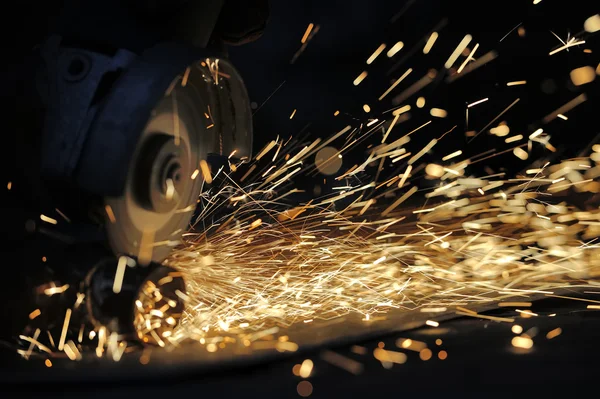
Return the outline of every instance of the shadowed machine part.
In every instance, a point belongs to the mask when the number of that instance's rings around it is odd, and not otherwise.
[[[102,262],[93,269],[87,280],[87,308],[91,321],[97,329],[107,325],[110,331],[118,331],[123,337],[139,339],[146,343],[151,343],[164,346],[162,339],[169,337],[176,326],[184,309],[185,285],[181,274],[168,267],[156,264],[145,267],[138,266],[132,258],[122,257],[116,263],[112,258]]]
[[[264,29],[268,13],[267,2],[208,1],[146,2],[133,1],[92,3],[67,2],[56,21],[56,26],[45,32],[20,72],[26,79],[18,80],[18,91],[26,94],[16,107],[17,164],[22,164],[23,178],[13,177],[25,189],[23,197],[30,209],[24,219],[34,220],[41,214],[60,213],[67,221],[38,229],[32,221],[28,234],[55,240],[55,247],[68,248],[84,244],[97,247],[100,257],[80,260],[89,281],[86,305],[96,326],[104,325],[121,334],[132,334],[148,342],[159,342],[165,331],[173,328],[183,309],[184,281],[174,271],[158,264],[163,261],[187,229],[202,190],[212,179],[211,160],[216,158],[221,165],[229,157],[249,160],[252,149],[252,120],[247,91],[241,77],[227,58],[226,45],[238,45],[257,39]],[[118,292],[113,292],[113,283],[123,259],[135,259],[136,267],[127,266]],[[117,258],[103,262],[89,275],[89,268],[111,253]],[[235,17],[240,7],[251,9],[246,20]],[[156,326],[157,314],[163,314],[162,328]],[[65,280],[81,276],[81,269]],[[154,319],[145,318],[149,311]]]

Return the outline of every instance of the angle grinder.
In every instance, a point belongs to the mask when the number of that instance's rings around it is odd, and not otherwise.
[[[30,211],[25,227],[29,239],[40,235],[54,239],[53,250],[61,247],[61,279],[77,281],[78,293],[85,294],[85,303],[77,303],[78,309],[85,309],[96,328],[107,326],[118,333],[135,335],[147,342],[151,332],[175,327],[182,312],[185,285],[179,273],[161,264],[188,228],[202,190],[210,181],[210,157],[250,158],[252,149],[252,119],[248,94],[241,76],[227,57],[226,45],[246,43],[259,37],[266,23],[268,9],[266,1],[208,1],[142,2],[130,0],[123,2],[92,2],[88,5],[65,8],[61,21],[27,56],[15,85],[19,94],[14,115],[17,144],[13,179]],[[156,315],[158,306],[167,322],[158,329],[142,327],[154,324],[146,316],[152,310]],[[100,21],[106,36],[80,21]],[[153,25],[168,13],[167,24]],[[80,265],[65,271],[66,265]],[[240,7],[247,11],[239,15]]]

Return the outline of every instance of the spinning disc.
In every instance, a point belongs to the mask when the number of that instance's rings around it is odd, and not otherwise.
[[[107,216],[107,231],[111,247],[115,253],[136,256],[142,261],[161,262],[179,242],[180,234],[186,231],[204,182],[204,175],[200,170],[200,161],[206,160],[209,153],[228,156],[235,150],[235,158],[250,157],[252,141],[252,128],[250,108],[246,89],[237,71],[226,61],[212,58],[203,60],[189,67],[174,80],[164,96],[155,107],[139,139],[128,171],[125,192],[121,197],[105,197]]]

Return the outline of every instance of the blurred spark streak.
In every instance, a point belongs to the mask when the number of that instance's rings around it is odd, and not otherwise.
[[[406,169],[401,178],[398,184],[398,187],[401,188],[405,185],[404,184],[408,178],[412,169],[413,168],[411,164],[409,164]]]
[[[472,35],[468,34],[464,36],[464,37],[458,45],[445,63],[444,66],[446,69],[450,69],[456,61],[461,53],[465,49],[472,39]]]
[[[458,150],[454,152],[443,157],[442,160],[442,161],[446,161],[450,159],[454,158],[461,155],[462,154],[462,150]]]
[[[501,302],[497,304],[500,307],[531,307],[533,303],[529,302]]]
[[[286,82],[286,80],[282,81],[282,82],[266,99],[253,113],[252,115],[254,116],[279,90]]]
[[[516,29],[522,25],[522,22],[521,22],[514,27],[499,40],[499,42],[501,42]]]
[[[210,169],[208,164],[205,160],[201,160],[199,165],[204,179],[206,183],[211,184],[213,180],[212,178]]]
[[[308,34],[306,39],[302,42],[302,46],[300,48],[294,55],[290,61],[290,64],[294,64],[295,62],[299,57],[306,49],[309,43],[319,31],[320,29],[320,25],[312,26],[314,26],[314,30],[309,24],[310,31],[307,27],[307,30]]]
[[[404,47],[404,43],[401,41],[399,41],[390,48],[386,54],[388,58],[391,58],[392,57]]]
[[[401,352],[387,350],[380,348],[376,348],[373,353],[374,357],[378,360],[382,362],[389,362],[399,364],[404,364],[407,360],[407,355]]]
[[[472,141],[476,138],[484,131],[501,117],[508,111],[516,104],[520,101],[520,98],[518,98],[515,100],[501,112],[485,126],[477,133],[475,135],[468,143],[472,142]]]
[[[353,85],[356,86],[357,86],[367,77],[368,73],[367,71],[364,71],[353,81]]]
[[[531,338],[525,337],[513,337],[511,342],[514,347],[525,349],[529,349],[533,346],[533,342]]]
[[[446,82],[451,83],[456,80],[464,76],[482,66],[492,61],[498,57],[498,53],[496,51],[492,50],[480,57],[475,61],[466,66],[461,74],[455,74],[447,77]]]
[[[114,224],[115,222],[116,224],[116,219],[113,211],[111,206],[107,204],[106,206],[105,204],[105,211],[110,222]]]
[[[41,330],[37,329],[36,330],[33,337],[29,337],[22,335],[19,336],[19,338],[30,343],[30,349],[33,349],[33,346],[35,346],[42,351],[51,354],[54,352],[49,348],[38,341],[40,331]],[[32,355],[31,354],[31,353],[28,348],[28,356]]]
[[[395,115],[400,115],[409,111],[410,111],[411,107],[410,105],[405,105],[403,106],[393,110],[392,113],[392,115],[397,116]]]
[[[123,280],[125,273],[127,262],[127,258],[128,257],[122,256],[118,258],[118,263],[115,276],[114,278],[113,287],[113,292],[116,294],[120,293],[122,288]]]
[[[508,318],[492,316],[479,314],[477,313],[473,313],[457,311],[456,314],[467,316],[486,319],[495,321],[512,323],[513,321],[514,323],[514,318]]]
[[[530,316],[539,316],[539,314],[534,313],[530,311],[525,310],[515,309],[515,311],[522,314],[526,314]]]
[[[550,340],[557,337],[558,336],[562,333],[562,329],[560,328],[555,328],[547,333],[546,336],[547,339]]]
[[[437,71],[431,70],[420,79],[414,83],[408,88],[393,98],[392,102],[394,105],[398,105],[410,97],[415,94],[428,85],[434,80],[437,75]]]
[[[439,36],[437,32],[433,31],[435,32],[432,32],[423,49],[423,54],[427,54],[430,52],[438,37]]]
[[[400,17],[404,15],[409,8],[417,1],[415,0],[407,0],[401,10],[399,11],[390,19],[390,23],[395,23]]]
[[[505,143],[511,143],[523,139],[523,135],[519,135],[512,136],[505,139]]]
[[[430,36],[434,32],[439,32],[448,24],[448,19],[444,17],[431,29],[430,29],[426,35],[421,38],[415,45],[411,47],[399,61],[395,62],[393,66],[386,72],[386,75],[390,75],[403,64],[408,61],[418,53],[423,47],[425,43]]]
[[[412,72],[412,68],[408,68],[406,72],[399,78],[381,95],[378,100],[380,101],[388,95],[394,88]],[[357,85],[356,80],[355,81],[355,85]],[[364,73],[366,74],[366,70]]]
[[[359,362],[337,353],[332,351],[326,350],[321,354],[321,358],[331,364],[349,372],[350,373],[356,375],[360,374],[363,370],[364,367],[362,363]]]
[[[439,108],[431,108],[430,113],[430,115],[436,117],[441,118],[445,118],[447,115],[447,111]]]
[[[33,348],[36,344],[38,342],[37,340],[40,334],[41,330],[38,328],[37,328],[34,333],[34,336],[29,340],[30,344],[26,353],[24,357],[26,358],[24,359],[29,359],[33,350]]]
[[[470,51],[468,56],[467,57],[458,69],[456,74],[460,74],[467,64],[472,60],[473,60],[473,56],[478,48],[479,47],[479,43],[477,43],[471,51]]]
[[[44,292],[45,295],[50,296],[57,294],[64,293],[70,287],[69,284],[65,284],[65,285],[58,287],[55,286],[45,289]]]
[[[311,359],[307,359],[302,362],[299,372],[299,375],[303,378],[308,378],[310,375],[312,371],[313,367],[313,362]]]
[[[515,147],[509,148],[500,152],[496,152],[486,157],[471,161],[470,164],[471,165],[484,161],[488,159],[502,155],[508,152],[514,151],[517,148],[525,147],[528,144],[522,144],[520,145]]]
[[[382,43],[367,60],[366,63],[369,65],[374,62],[377,57],[381,54],[386,47],[386,43]]]
[[[520,334],[524,331],[523,330],[522,326],[516,324],[511,327],[511,331],[515,334]]]
[[[47,223],[53,224],[55,225],[57,224],[57,220],[47,216],[43,214],[41,214],[40,217],[41,220]]]
[[[584,44],[587,42],[584,40],[576,41],[578,40],[574,37],[573,37],[562,46],[559,47],[549,52],[549,56],[551,56],[559,52],[570,48],[577,45]]]
[[[277,143],[275,140],[271,140],[257,155],[255,159],[258,161],[265,155],[273,148],[275,147]]]
[[[191,72],[191,67],[188,66],[186,69],[182,78],[182,84],[181,82],[182,87],[185,87],[187,84],[190,72]]]
[[[387,215],[394,209],[407,199],[413,194],[417,191],[417,187],[413,185],[413,187],[387,208],[382,212],[382,216],[386,216]]]
[[[314,26],[314,24],[310,22],[301,40],[301,43],[304,44],[307,40]]]
[[[41,313],[40,308],[36,309],[29,314],[29,319],[32,320],[39,316]]]
[[[533,140],[534,139],[543,133],[543,129],[541,128],[535,131],[529,136],[529,140]]]
[[[55,208],[55,210],[63,219],[69,223],[71,223],[71,220],[62,212],[57,208]]]
[[[422,149],[419,152],[409,159],[408,164],[410,165],[414,163],[430,150],[436,145],[438,141],[437,139],[433,139]]]
[[[467,105],[467,108],[470,108],[487,101],[490,99],[488,98],[484,98],[474,102]]]
[[[400,114],[397,114],[394,118],[390,125],[388,129],[385,133],[383,137],[381,142],[382,144],[385,143],[386,140],[390,132],[391,132],[397,121],[400,116]]]
[[[583,298],[579,298],[571,297],[567,296],[555,295],[551,293],[547,293],[546,296],[551,297],[559,298],[585,302],[600,304],[600,301],[596,300],[592,300]]]
[[[60,351],[62,351],[64,347],[66,337],[71,315],[71,310],[70,308],[66,310],[65,319],[64,317],[63,325],[59,342],[57,349]]]
[[[428,313],[427,312],[435,313],[438,312],[442,312],[442,313],[447,311],[447,308],[445,307],[436,307],[434,308],[422,308],[421,307],[420,312]]]
[[[176,93],[177,92],[173,91],[171,96],[172,102],[173,126],[174,144],[179,147],[181,138],[180,135],[180,118],[178,110],[178,103]]]
[[[568,112],[577,106],[581,104],[587,100],[587,97],[585,93],[582,93],[568,102],[551,113],[547,115],[542,119],[543,123],[547,124],[556,118],[560,114],[564,114]]]

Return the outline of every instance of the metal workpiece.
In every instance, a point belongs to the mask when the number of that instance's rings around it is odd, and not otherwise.
[[[133,258],[121,257],[116,261],[111,258],[101,262],[94,268],[86,279],[86,308],[93,326],[99,330],[106,327],[109,331],[118,333],[121,338],[133,339],[164,346],[162,340],[168,337],[176,326],[184,310],[185,283],[180,273],[169,267],[157,264],[139,266]]]

